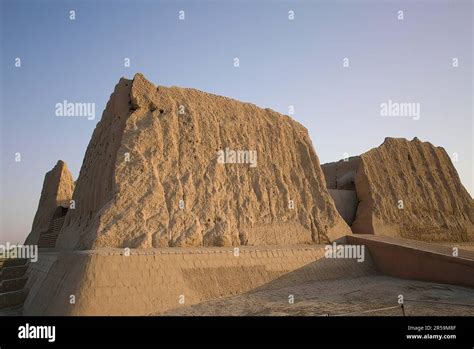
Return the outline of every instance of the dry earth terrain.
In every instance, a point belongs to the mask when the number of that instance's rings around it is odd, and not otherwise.
[[[257,316],[321,316],[352,315],[403,316],[402,310],[398,305],[398,295],[403,295],[405,299],[405,315],[410,316],[430,315],[437,316],[474,316],[474,289],[449,285],[399,279],[381,275],[323,281],[268,290],[264,289],[236,296],[209,301],[193,306],[178,308],[163,315],[209,316],[213,315],[220,316],[250,315]],[[289,304],[289,295],[294,295],[294,304]]]

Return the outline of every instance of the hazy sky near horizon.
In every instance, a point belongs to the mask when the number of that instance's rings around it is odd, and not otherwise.
[[[288,114],[288,106],[294,105],[294,118],[307,127],[321,163],[339,160],[344,154],[357,155],[381,144],[385,137],[419,138],[445,148],[448,154],[458,153],[458,161],[454,163],[463,183],[470,193],[474,193],[473,170],[473,74],[472,65],[473,1],[191,1],[46,1],[1,0],[1,103],[0,242],[23,242],[29,232],[37,208],[44,176],[59,159],[66,161],[76,180],[90,138],[111,93],[122,75],[131,79],[136,72],[141,72],[154,84],[190,87],[252,103]],[[84,117],[59,117],[55,115],[55,105],[63,101],[95,103],[95,120]],[[380,104],[389,101],[419,103],[420,117],[381,116]],[[185,20],[179,20],[179,10],[185,10]],[[404,20],[398,20],[398,10],[404,11]],[[124,58],[130,58],[130,67],[124,67]],[[21,162],[15,162],[15,153],[21,153]],[[70,10],[75,10],[75,20],[70,20]],[[288,18],[290,9],[294,11],[294,21]],[[240,66],[234,68],[234,58],[239,58]],[[453,68],[453,58],[458,58],[459,66]],[[15,67],[16,58],[21,58],[21,67]],[[349,67],[343,67],[344,58],[349,58]]]

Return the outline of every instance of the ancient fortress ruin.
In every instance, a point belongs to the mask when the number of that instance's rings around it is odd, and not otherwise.
[[[321,166],[306,129],[288,116],[250,104],[192,89],[156,86],[137,73],[133,80],[121,79],[115,88],[88,145],[79,176],[76,182],[62,160],[46,175],[37,212],[26,243],[39,245],[43,252],[38,265],[30,265],[24,311],[28,314],[146,314],[151,311],[173,309],[179,296],[185,296],[190,304],[217,297],[245,292],[322,258],[321,245],[335,241],[343,243],[351,236],[385,236],[427,241],[453,241],[464,242],[473,240],[473,201],[463,186],[449,157],[443,149],[417,140],[386,138],[382,145],[358,156]],[[335,261],[325,267],[334,278],[344,274],[358,275],[369,270],[357,268],[351,261]],[[472,269],[473,265],[463,265],[450,274],[455,278]],[[301,280],[311,279],[311,273],[305,272]],[[71,294],[77,301],[71,304]]]

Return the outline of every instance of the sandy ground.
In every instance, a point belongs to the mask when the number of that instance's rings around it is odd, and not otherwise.
[[[315,316],[356,315],[399,316],[403,315],[402,310],[398,305],[398,296],[403,294],[405,311],[406,316],[424,315],[443,316],[449,315],[470,316],[474,315],[474,289],[448,285],[406,280],[379,275],[365,277],[343,279],[319,282],[276,289],[262,290],[241,295],[214,300],[187,307],[178,308],[163,315],[182,315],[227,316],[242,315],[265,316]],[[294,303],[290,305],[289,298],[290,294],[294,296]],[[396,307],[395,309],[373,310],[388,307]]]
[[[402,309],[398,306],[398,296],[403,295],[404,301],[405,315],[410,316],[474,316],[474,289],[450,285],[400,279],[381,275],[375,275],[364,277],[322,281],[279,288],[263,289],[232,297],[226,297],[201,303],[193,306],[184,306],[162,314],[154,312],[150,315],[181,316],[326,316],[349,316],[353,315],[370,316],[399,316],[403,315]],[[0,310],[0,316],[17,316],[22,314],[21,308],[15,308]],[[290,303],[291,294],[294,298],[294,304]]]
[[[191,306],[185,306],[163,314],[156,313],[151,315],[180,316],[283,316],[350,316],[354,315],[369,316],[403,316],[402,310],[398,305],[398,296],[403,294],[404,300],[405,315],[410,316],[474,316],[474,289],[455,286],[400,279],[379,275],[317,282],[274,289],[263,289],[237,296],[221,298]],[[21,308],[0,311],[0,316],[21,315]],[[294,303],[290,304],[289,299],[290,295],[294,295]],[[384,309],[394,307],[394,309]]]

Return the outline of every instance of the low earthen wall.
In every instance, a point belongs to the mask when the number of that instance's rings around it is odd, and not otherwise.
[[[80,252],[65,252],[53,254],[41,254],[38,263],[32,263],[29,272],[29,285],[30,291],[24,307],[24,315],[146,315],[151,313],[162,312],[182,306],[195,304],[207,300],[244,293],[262,287],[280,287],[315,281],[368,275],[374,272],[369,256],[363,264],[353,259],[326,259],[323,245],[305,245],[284,247],[240,247],[238,255],[233,248],[169,248],[145,250],[132,250],[129,256],[123,255],[123,250],[100,250]]]
[[[470,258],[469,252],[461,252],[456,257],[451,254],[452,249],[445,247],[432,244],[380,236],[368,236],[370,235],[358,236],[355,235],[346,237],[349,244],[362,244],[366,246],[369,251],[375,266],[381,273],[392,276],[401,278],[432,282],[443,283],[462,286],[474,287],[474,259]]]

